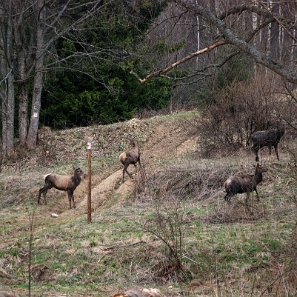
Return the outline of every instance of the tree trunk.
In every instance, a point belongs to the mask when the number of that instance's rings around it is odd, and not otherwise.
[[[35,148],[36,146],[37,137],[39,121],[39,116],[41,105],[41,96],[43,85],[43,73],[44,55],[43,51],[44,43],[44,0],[37,0],[37,9],[39,17],[37,21],[37,32],[36,36],[37,40],[36,61],[33,88],[33,93],[31,114],[30,121],[29,129],[27,139],[27,147],[31,149]]]
[[[16,78],[17,76],[18,97],[19,101],[18,120],[18,129],[20,144],[25,145],[26,143],[28,127],[28,85],[28,73],[27,75],[28,68],[30,69],[33,62],[31,58],[30,52],[26,43],[26,33],[24,29],[24,12],[23,9],[20,13],[16,13],[14,20],[14,38],[17,57],[17,70]],[[26,56],[29,57],[27,62],[26,60]],[[31,31],[35,29],[32,27]]]
[[[18,85],[19,97],[18,95],[19,101],[19,108],[18,112],[19,120],[18,118],[19,128],[18,126],[20,145],[25,145],[26,143],[28,127],[28,92],[27,83],[19,83]]]
[[[27,139],[27,147],[31,149],[32,149],[36,147],[37,136],[39,121],[39,114],[41,106],[41,100],[43,73],[40,71],[36,74],[35,73],[34,82],[33,94],[32,103],[32,107],[31,111],[30,124]]]
[[[0,26],[2,30],[2,34],[0,36],[0,48],[2,48],[2,53],[0,63],[1,81],[1,85],[2,115],[2,152],[3,156],[10,155],[13,153],[14,145],[14,110],[15,106],[14,97],[14,85],[13,62],[13,37],[12,22],[12,18],[10,13],[4,17],[3,10],[0,9]],[[11,13],[11,5],[11,3],[8,8]]]
[[[6,147],[3,147],[3,153],[8,156],[12,155],[14,148],[14,112],[15,108],[14,95],[14,77],[12,72],[8,75],[7,82],[7,96],[6,98],[7,100],[4,105],[5,105],[5,115],[6,127],[4,133],[5,138],[2,139],[3,143]],[[9,71],[11,70],[10,68]]]

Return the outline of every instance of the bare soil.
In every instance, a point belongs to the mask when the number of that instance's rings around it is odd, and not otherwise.
[[[138,144],[141,154],[141,162],[145,170],[146,174],[151,174],[160,167],[159,163],[161,159],[165,160],[179,157],[184,153],[194,151],[196,146],[197,138],[196,133],[196,128],[187,121],[177,119],[169,122],[156,119],[153,129],[153,133],[149,133],[145,141]],[[107,205],[109,200],[114,196],[118,198],[117,203],[121,203],[133,192],[135,184],[133,179],[130,179],[125,173],[125,182],[122,184],[122,166],[119,161],[115,169],[108,173],[102,172],[92,174],[92,188],[91,192],[92,202],[92,211],[99,211]],[[88,190],[88,181],[84,180],[75,192],[76,202],[76,211],[68,210],[68,200],[65,194],[65,199],[58,201],[50,211],[66,217],[71,214],[78,215],[86,212],[87,208]],[[127,168],[134,177],[137,173],[137,169],[132,165]],[[133,121],[140,121],[134,119]]]

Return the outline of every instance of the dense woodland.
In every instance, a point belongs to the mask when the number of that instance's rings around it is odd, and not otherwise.
[[[267,123],[280,118],[292,126],[296,100],[294,93],[297,76],[295,67],[296,47],[296,1],[246,1],[242,0],[226,1],[217,0],[205,1],[160,0],[132,1],[87,1],[12,0],[3,0],[0,5],[0,67],[1,128],[2,156],[12,155],[17,145],[30,148],[36,147],[38,129],[44,125],[56,129],[117,122],[137,116],[145,116],[160,110],[172,111],[187,108],[199,108],[206,111],[205,120],[201,125],[207,125],[216,139],[222,135],[222,141],[231,145],[248,143],[250,134],[257,129],[266,128]],[[280,96],[287,100],[277,100]],[[237,123],[235,132],[233,123]]]

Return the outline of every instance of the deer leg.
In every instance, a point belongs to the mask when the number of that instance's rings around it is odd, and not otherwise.
[[[38,200],[38,204],[40,204],[41,193],[42,195],[43,193],[44,203],[47,204],[46,200],[46,196],[47,192],[50,188],[49,188],[45,186],[39,190]]]
[[[41,194],[42,193],[44,188],[41,188],[39,191],[38,200],[38,204],[40,204],[40,200]]]
[[[72,198],[73,208],[76,208],[76,205],[74,199],[74,193],[72,191]]]
[[[123,171],[123,183],[124,181],[124,172],[126,172],[128,174],[131,179],[133,179],[132,174],[129,173],[127,169],[129,165],[130,164],[126,165],[125,164]]]
[[[233,195],[230,191],[229,193],[226,194],[224,198],[226,202],[227,201],[230,202],[230,200]]]
[[[74,208],[75,208],[74,198],[73,191],[71,190],[67,190],[69,202],[69,209],[71,209],[71,200],[72,200]]]
[[[278,147],[277,143],[274,147],[277,158],[279,161]]]
[[[47,191],[47,190],[43,192],[43,196],[45,205],[47,205],[46,197]]]
[[[246,204],[247,204],[250,198],[250,191],[247,191]]]
[[[255,161],[258,162],[259,160],[258,151],[259,153],[259,145],[255,145],[254,144],[253,149],[255,156]]]
[[[127,174],[128,174],[131,179],[133,179],[132,173],[131,175],[127,170],[128,169],[125,170]]]

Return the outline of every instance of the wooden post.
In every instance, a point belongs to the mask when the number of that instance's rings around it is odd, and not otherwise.
[[[91,221],[91,142],[88,142],[87,146],[88,156],[88,216],[87,220],[89,224]]]

